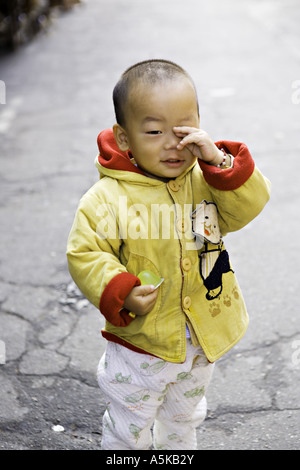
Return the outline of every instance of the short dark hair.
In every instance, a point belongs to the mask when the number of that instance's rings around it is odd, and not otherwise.
[[[168,79],[173,79],[179,76],[185,76],[190,80],[195,90],[195,87],[193,81],[188,73],[181,67],[174,62],[162,59],[152,59],[136,63],[128,68],[121,76],[114,88],[113,93],[113,98],[116,120],[119,125],[124,126],[125,124],[125,116],[124,111],[130,89],[138,80],[142,80],[145,83],[152,85]],[[195,91],[196,97],[197,97],[196,89]]]

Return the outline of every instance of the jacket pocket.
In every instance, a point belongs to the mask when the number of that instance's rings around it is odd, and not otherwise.
[[[141,255],[131,252],[127,263],[125,267],[126,267],[127,271],[136,276],[142,271],[147,270],[151,271],[160,277],[162,277],[156,265],[150,259],[145,256]],[[158,296],[154,308],[144,317],[149,316],[155,324],[162,300],[164,288],[164,282],[159,287]]]
[[[125,267],[126,267],[127,271],[136,276],[142,271],[146,270],[150,270],[156,274],[156,275],[161,276],[158,269],[152,260],[151,260],[145,256],[141,255],[131,252],[127,263]]]

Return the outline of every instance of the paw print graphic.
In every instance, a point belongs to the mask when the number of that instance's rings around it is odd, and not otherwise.
[[[231,297],[229,295],[225,295],[223,301],[224,305],[228,307],[232,306],[231,305]]]
[[[211,302],[213,303],[211,304],[209,310],[211,314],[212,317],[214,317],[221,313],[221,310],[219,304],[215,302]]]
[[[232,291],[232,293],[235,299],[238,300],[239,298],[239,293],[237,288],[235,286]]]

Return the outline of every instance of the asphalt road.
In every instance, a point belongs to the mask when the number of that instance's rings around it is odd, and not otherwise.
[[[100,333],[103,321],[98,311],[85,300],[70,279],[65,258],[66,241],[80,196],[99,178],[93,162],[97,153],[96,140],[98,132],[114,123],[111,95],[114,84],[125,68],[138,61],[150,58],[166,58],[179,63],[191,73],[198,89],[202,127],[217,141],[223,139],[246,142],[257,165],[272,182],[272,198],[262,214],[242,231],[227,236],[226,245],[244,294],[251,319],[248,331],[238,345],[217,362],[214,378],[208,393],[208,418],[198,432],[199,449],[216,450],[300,450],[300,385],[299,256],[298,239],[300,228],[299,218],[300,84],[300,9],[298,0],[228,0],[187,0],[184,4],[178,0],[154,0],[150,2],[131,0],[88,0],[64,14],[57,12],[46,30],[12,54],[2,54],[0,58],[0,448],[4,450],[95,450],[100,448],[101,424],[104,402],[96,382],[96,366],[106,344]]]

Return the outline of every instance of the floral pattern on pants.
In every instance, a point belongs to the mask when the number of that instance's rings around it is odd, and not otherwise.
[[[187,339],[187,350],[186,359],[183,364],[171,363],[150,355],[136,353],[115,343],[109,342],[106,351],[100,361],[98,368],[98,383],[106,399],[106,409],[103,418],[102,450],[112,450],[140,449],[145,451],[154,445],[154,449],[176,450],[197,449],[196,429],[205,418],[206,414],[206,401],[205,394],[212,375],[214,364],[209,363],[204,354],[202,348],[193,346],[191,340]]]

